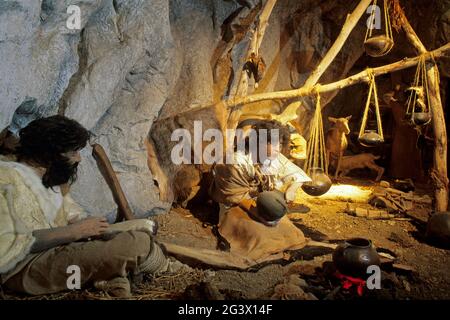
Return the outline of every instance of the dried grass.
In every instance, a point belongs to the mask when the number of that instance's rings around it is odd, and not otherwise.
[[[133,295],[129,298],[125,300],[152,300],[179,299],[184,292],[186,287],[192,284],[200,282],[209,277],[211,271],[198,269],[193,269],[192,271],[173,274],[163,275],[152,279],[150,278],[146,279],[133,290]],[[6,300],[121,300],[125,299],[112,297],[105,292],[96,290],[92,288],[79,291],[70,291],[54,294],[35,296],[18,295],[10,293],[4,293],[3,298]]]

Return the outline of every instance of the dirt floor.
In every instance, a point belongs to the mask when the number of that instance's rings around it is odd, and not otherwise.
[[[195,268],[191,271],[152,279],[145,279],[139,284],[135,286],[133,299],[305,299],[309,300],[322,299],[342,300],[355,299],[450,299],[450,251],[434,247],[426,243],[423,237],[430,208],[418,207],[409,214],[410,221],[382,220],[372,220],[352,216],[344,212],[348,202],[343,199],[335,200],[316,198],[301,194],[297,200],[311,208],[310,212],[301,214],[292,212],[289,216],[293,223],[303,231],[306,237],[316,241],[335,243],[353,237],[362,237],[372,240],[375,247],[396,257],[396,263],[408,266],[413,270],[398,270],[382,267],[382,288],[378,290],[366,290],[360,297],[354,288],[343,290],[339,281],[329,276],[329,269],[332,264],[332,248],[307,248],[286,254],[285,258],[246,271],[226,270],[212,270],[206,266]],[[190,210],[175,207],[169,214],[156,217],[160,226],[158,240],[186,246],[216,250],[218,242],[214,234],[214,222],[217,217],[213,207],[205,203]],[[99,291],[87,290],[81,292],[71,292],[55,295],[36,297],[31,299],[112,299],[107,295]],[[340,183],[357,185],[364,190],[370,190],[373,186],[372,182],[349,180],[345,180]],[[13,295],[4,294],[7,299],[24,299]],[[351,203],[363,207],[371,207],[363,203]],[[430,190],[417,188],[424,194]]]

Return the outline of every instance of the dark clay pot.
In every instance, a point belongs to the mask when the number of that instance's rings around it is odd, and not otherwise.
[[[429,219],[427,226],[426,236],[429,242],[445,248],[450,248],[450,212],[441,212],[433,214]]]
[[[431,120],[431,114],[428,112],[417,112],[413,114],[412,121],[415,125],[424,125],[428,124]]]
[[[367,268],[371,265],[380,265],[380,258],[371,241],[363,238],[354,238],[345,241],[336,248],[333,254],[333,261],[338,271],[344,275],[366,279],[368,275],[367,272]]]
[[[384,142],[384,141],[378,133],[373,130],[368,130],[358,139],[361,145],[368,147],[374,147]]]
[[[388,53],[392,48],[394,44],[392,40],[384,35],[379,35],[381,36],[377,36],[367,39],[364,43],[364,47],[367,54],[373,57],[379,57],[384,55]]]
[[[322,169],[318,168],[314,168],[311,172],[310,177],[313,181],[302,184],[303,191],[309,195],[314,196],[319,196],[325,194],[331,187],[332,183],[330,178],[324,173]]]

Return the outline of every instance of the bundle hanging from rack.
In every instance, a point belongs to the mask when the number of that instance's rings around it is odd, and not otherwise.
[[[372,69],[368,68],[367,72],[369,79],[369,90],[367,99],[363,115],[360,129],[358,137],[359,142],[363,145],[369,147],[375,146],[379,144],[384,142],[384,138],[382,125],[380,112],[379,107],[378,97],[375,79]],[[366,130],[368,117],[371,104],[373,97],[373,104],[375,108],[376,119],[377,125],[377,133],[373,130]]]
[[[389,5],[388,0],[384,0],[384,5],[383,10],[384,14],[385,30],[385,34],[383,35],[373,36],[373,31],[375,28],[375,24],[376,20],[382,18],[377,16],[377,12],[379,12],[377,4],[377,0],[374,0],[371,6],[371,15],[369,18],[369,24],[366,33],[364,43],[365,50],[367,54],[373,57],[378,57],[383,56],[390,52],[394,45],[392,30],[389,11]]]

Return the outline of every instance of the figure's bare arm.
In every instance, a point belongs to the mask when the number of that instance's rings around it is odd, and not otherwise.
[[[107,231],[109,225],[105,218],[98,218],[90,217],[68,225],[67,226],[49,229],[42,229],[33,231],[33,235],[36,239],[31,249],[31,253],[35,253],[50,249],[57,246],[66,244],[83,239],[96,236],[100,236]]]

